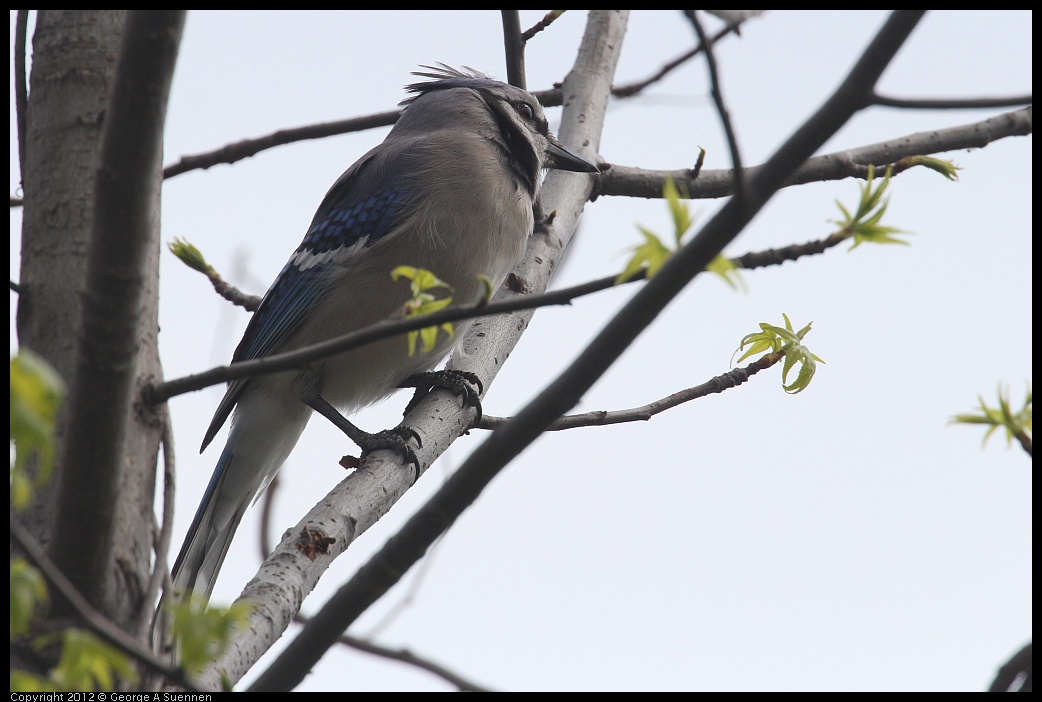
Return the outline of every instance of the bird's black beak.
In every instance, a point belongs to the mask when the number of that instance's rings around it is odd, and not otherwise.
[[[576,152],[560,144],[551,135],[547,152],[546,167],[566,171],[595,173],[600,171],[596,165]]]

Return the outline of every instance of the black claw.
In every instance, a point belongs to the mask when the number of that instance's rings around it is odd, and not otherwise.
[[[422,449],[422,441],[418,433],[411,428],[400,425],[394,428],[370,434],[366,433],[363,437],[353,437],[362,449],[361,458],[364,459],[369,453],[379,450],[391,450],[400,456],[404,461],[412,463],[414,467],[414,484],[418,479],[421,468],[419,460],[413,448],[409,445],[408,440],[414,438],[418,446]]]
[[[437,371],[431,371],[414,374],[401,383],[399,387],[406,388],[410,387],[416,388],[416,392],[404,411],[403,416],[408,414],[433,388],[438,387],[448,389],[461,398],[464,407],[474,407],[476,411],[476,421],[480,421],[482,414],[480,398],[484,391],[483,384],[477,375],[470,372],[452,369]]]
[[[377,450],[392,450],[404,460],[414,464],[414,484],[418,479],[421,468],[419,459],[408,442],[410,438],[415,439],[418,446],[422,448],[422,441],[419,435],[414,429],[400,425],[395,428],[374,433],[368,433],[358,428],[320,396],[315,395],[303,398],[304,402],[339,428],[362,449],[360,458],[364,459],[367,454]]]

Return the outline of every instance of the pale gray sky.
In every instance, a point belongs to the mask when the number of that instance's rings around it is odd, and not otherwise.
[[[958,184],[923,169],[895,178],[886,222],[913,233],[910,246],[845,248],[746,275],[749,293],[735,293],[715,278],[699,277],[585,398],[578,411],[637,406],[726,371],[739,340],[763,322],[815,323],[807,342],[827,362],[806,393],[786,396],[776,368],[738,389],[680,407],[647,423],[555,433],[542,438],[510,466],[409,577],[350,631],[436,660],[483,685],[504,690],[982,690],[1002,661],[1031,637],[1031,466],[1028,457],[996,437],[981,451],[982,430],[946,424],[1006,383],[1019,402],[1031,377],[1031,137],[945,155],[963,167]],[[420,63],[466,64],[505,79],[498,11],[194,12],[189,14],[169,108],[166,162],[275,130],[392,109]],[[262,294],[298,243],[328,186],[387,131],[370,131],[272,149],[240,163],[181,175],[163,186],[163,241],[181,237],[197,245],[220,271],[248,292]],[[721,76],[746,165],[761,163],[835,87],[886,18],[879,12],[777,12],[766,15],[717,47]],[[941,12],[929,14],[881,80],[880,91],[902,97],[1007,95],[1031,91],[1031,12]],[[707,87],[705,64],[696,60],[636,99],[611,104],[600,152],[608,162],[652,168],[685,168],[705,146],[707,169],[731,166]],[[227,363],[248,316],[215,297],[206,280],[163,253],[160,350],[168,379]],[[540,312],[483,402],[489,414],[510,415],[571,359],[633,291],[632,285]],[[669,220],[662,201],[604,198],[587,206],[578,239],[557,286],[620,271],[627,249],[640,241],[637,223],[666,234]],[[855,204],[858,184],[850,180],[789,189],[778,195],[728,251],[732,255],[824,237],[838,213],[834,200]],[[290,527],[343,476],[336,461],[351,448],[334,428],[314,420],[283,470],[273,536]],[[220,450],[195,451],[223,390],[213,388],[171,400],[180,475],[174,543],[180,544]],[[424,671],[347,650],[330,652],[301,687],[308,690],[442,690],[450,686]],[[476,431],[451,449],[390,513],[334,565],[304,606],[313,612],[402,522],[483,437]],[[690,27],[673,11],[637,11],[631,17],[616,82],[644,78],[695,43]],[[1005,110],[912,111],[876,108],[859,115],[826,145],[829,152],[983,119]],[[528,44],[528,86],[538,90],[564,78],[587,19],[575,10]],[[255,533],[260,510],[248,512],[213,595],[217,602],[231,602],[260,565]],[[408,395],[402,394],[356,418],[369,431],[394,426]],[[16,280],[20,211],[12,210],[11,275]],[[11,192],[19,185],[12,118]],[[694,203],[705,222],[718,204]],[[522,11],[526,28],[543,12]]]

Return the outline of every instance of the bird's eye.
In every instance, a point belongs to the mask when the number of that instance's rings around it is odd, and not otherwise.
[[[522,102],[516,105],[516,108],[521,115],[527,120],[532,120],[534,117],[534,112],[532,107],[528,103]]]

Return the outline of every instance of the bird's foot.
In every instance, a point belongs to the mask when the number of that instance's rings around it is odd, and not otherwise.
[[[403,416],[408,414],[434,387],[446,388],[462,398],[463,406],[476,408],[477,417],[475,421],[480,421],[482,414],[480,397],[483,392],[483,384],[476,374],[470,372],[452,369],[424,372],[411,375],[398,386],[402,388],[416,388],[414,395],[403,412]]]
[[[304,400],[308,405],[330,421],[361,448],[360,461],[370,453],[380,450],[390,450],[396,453],[401,459],[414,465],[414,483],[419,477],[421,470],[420,462],[409,442],[410,438],[415,440],[418,447],[422,447],[422,441],[415,430],[401,425],[394,428],[373,433],[366,432],[353,424],[336,409],[321,397],[317,396]]]
[[[380,450],[389,450],[394,452],[404,461],[412,464],[414,468],[414,484],[418,479],[421,469],[420,461],[409,442],[410,439],[414,439],[418,447],[422,447],[422,441],[418,433],[410,427],[400,425],[391,429],[384,430],[374,433],[367,433],[355,428],[362,436],[352,438],[362,450],[360,459],[364,460],[368,454]]]

